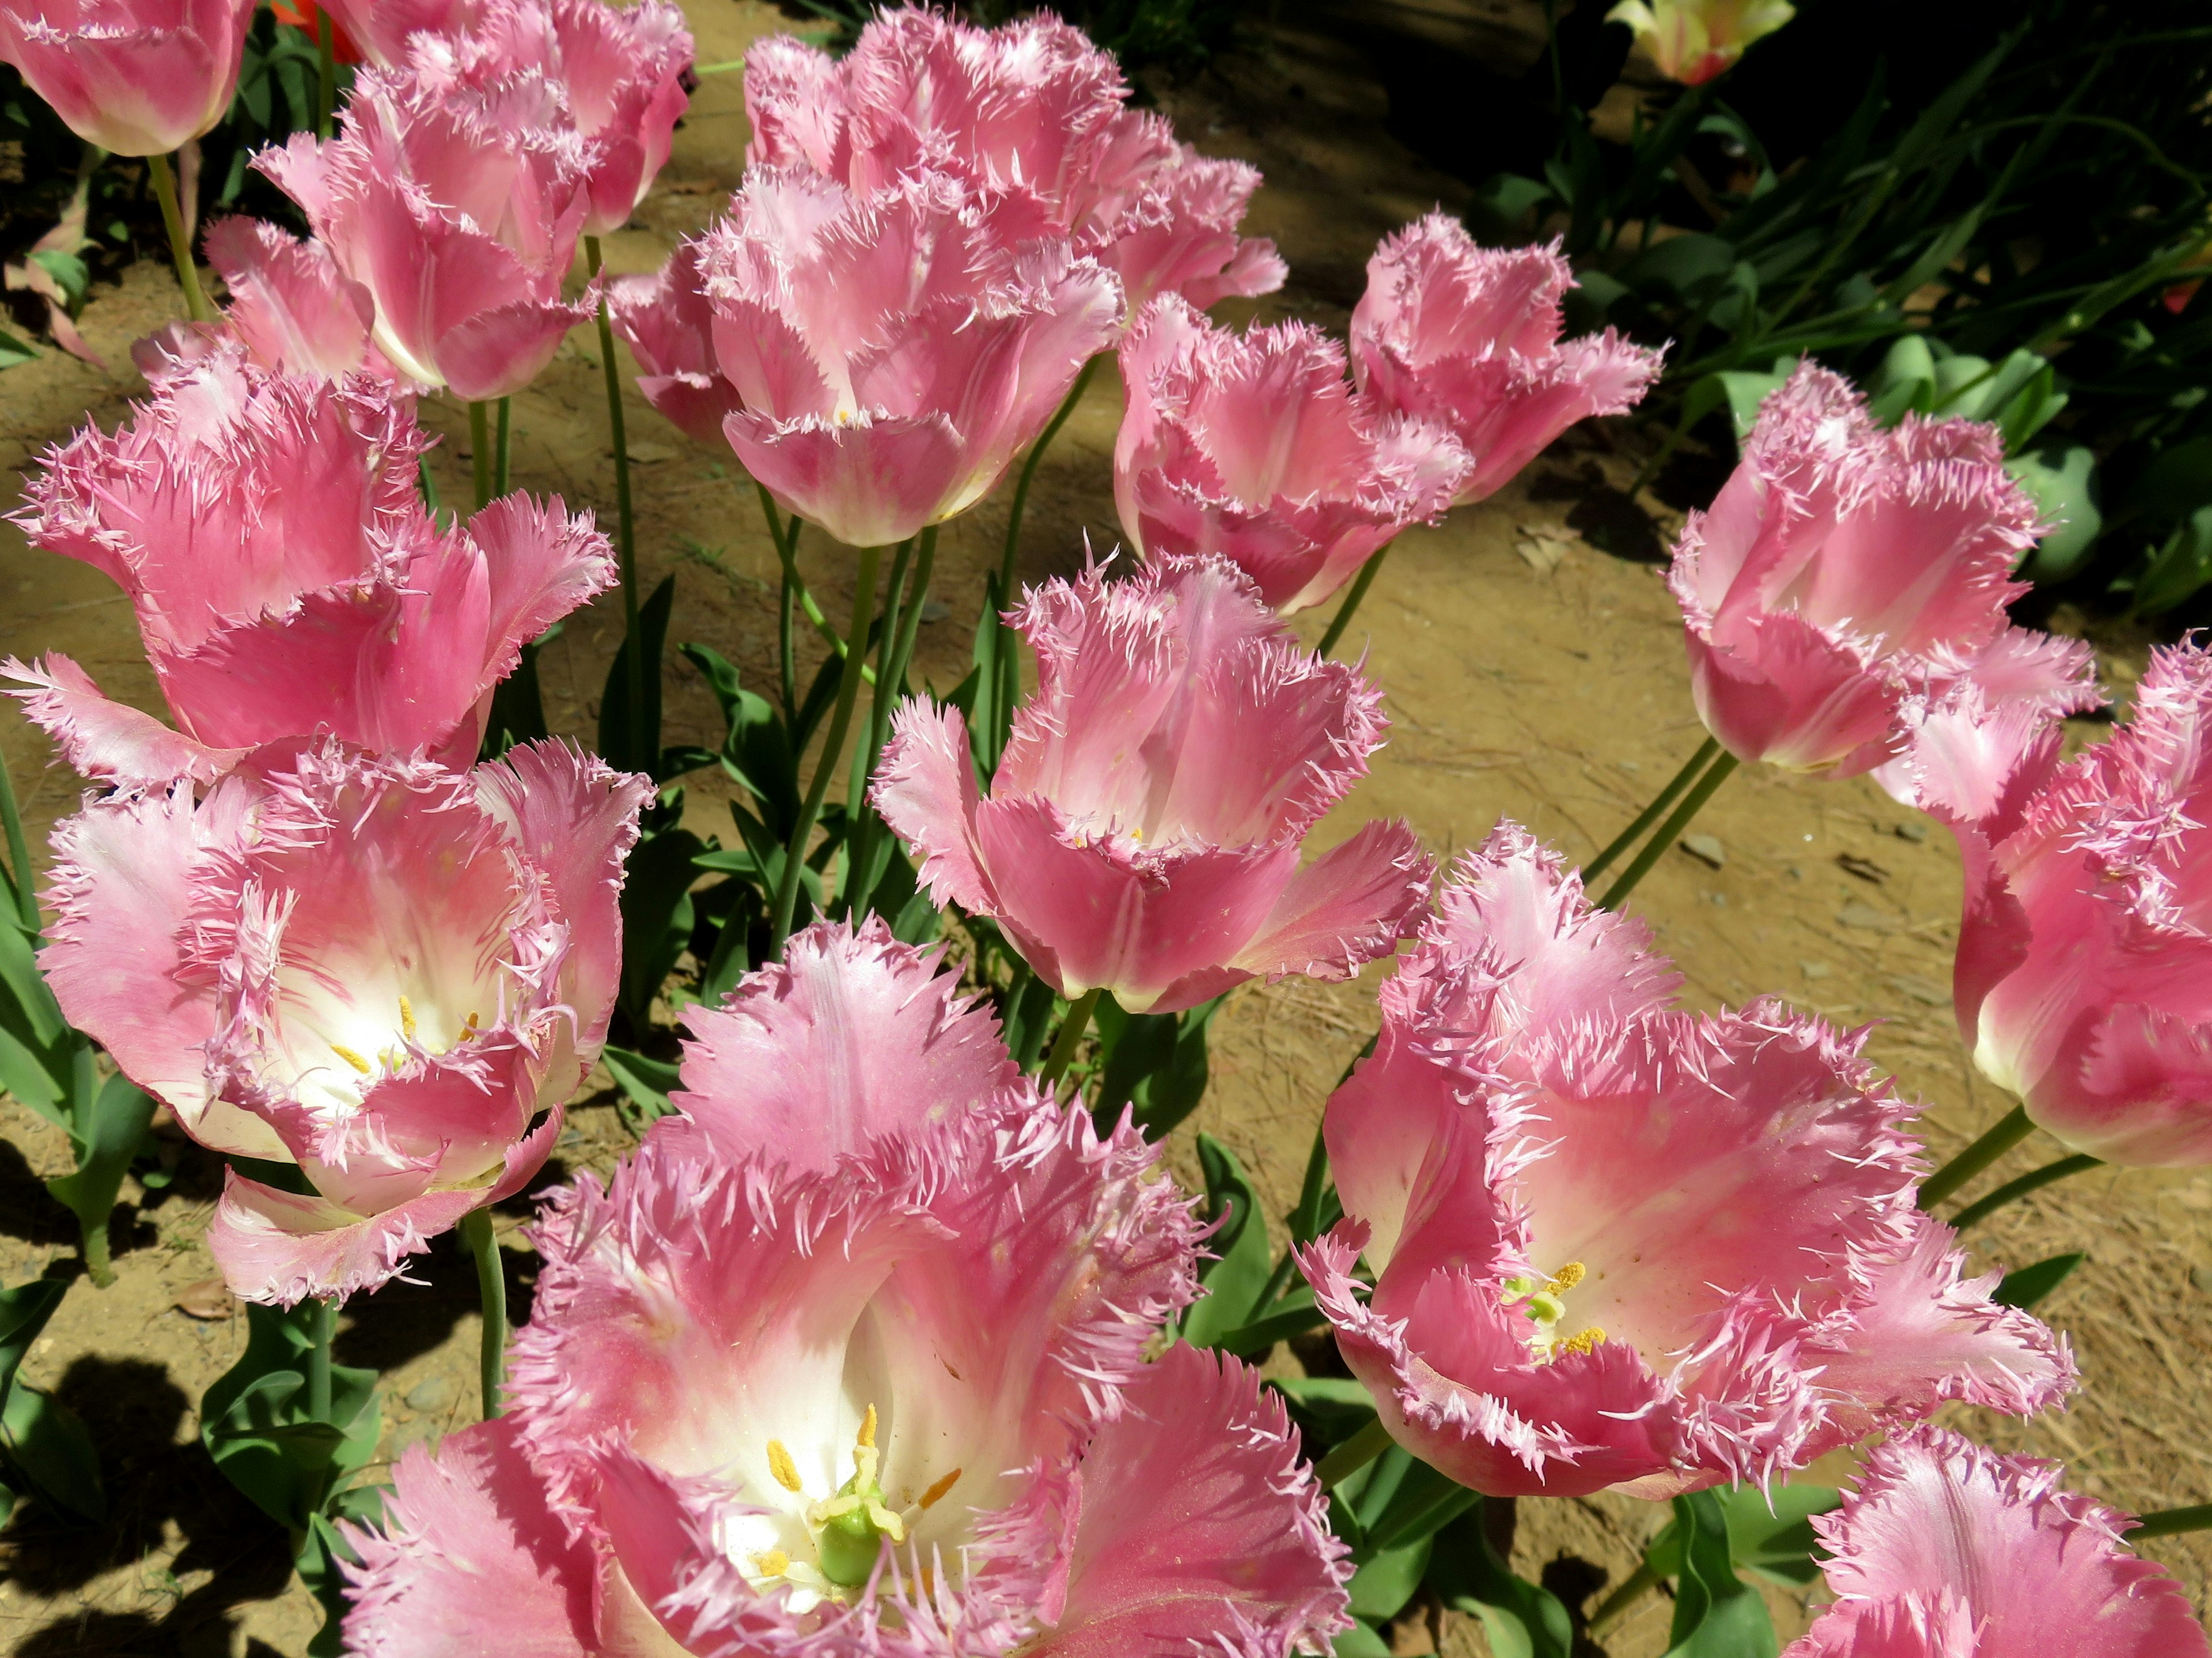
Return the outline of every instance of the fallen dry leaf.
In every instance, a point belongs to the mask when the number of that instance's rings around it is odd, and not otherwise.
[[[221,1321],[234,1316],[240,1305],[221,1278],[211,1278],[189,1285],[177,1296],[173,1303],[176,1309],[191,1318],[205,1321]]]

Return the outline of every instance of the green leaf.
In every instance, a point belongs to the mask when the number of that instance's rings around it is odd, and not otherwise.
[[[0,1418],[0,1452],[3,1452],[11,1485],[33,1491],[52,1506],[88,1522],[97,1523],[106,1519],[108,1502],[101,1482],[97,1450],[86,1425],[71,1410],[47,1394],[18,1381],[10,1384]]]
[[[1389,1658],[1390,1647],[1370,1625],[1356,1622],[1353,1626],[1334,1637],[1331,1649],[1334,1658]]]
[[[537,640],[521,647],[516,668],[495,688],[479,757],[495,758],[516,744],[544,741],[550,734],[544,710],[538,667],[542,648],[559,636],[565,624],[556,621]]]
[[[112,1281],[106,1267],[106,1231],[123,1178],[143,1144],[155,1109],[155,1101],[120,1073],[108,1078],[88,1102],[80,1102],[76,1129],[78,1168],[72,1175],[46,1181],[47,1190],[76,1216],[86,1239],[88,1264],[98,1283]]]
[[[695,922],[690,889],[697,877],[694,859],[707,848],[700,837],[678,826],[647,831],[629,854],[619,900],[623,928],[621,1002],[634,1030],[642,1031],[649,1022],[652,1003],[690,940]]]
[[[63,291],[68,313],[74,318],[82,306],[89,285],[89,271],[83,260],[76,254],[54,249],[30,252],[29,261],[43,269]]]
[[[2157,615],[2175,608],[2212,581],[2212,506],[2194,513],[2151,556],[2145,569],[2135,580],[2131,609],[2137,615]]]
[[[2032,1309],[2045,1298],[2087,1258],[2083,1251],[2058,1254],[2006,1274],[1992,1295],[1992,1299],[2001,1304],[2025,1310]]]
[[[1480,1619],[1493,1658],[1571,1658],[1574,1645],[1573,1626],[1566,1608],[1550,1591],[1513,1575],[1489,1540],[1483,1527],[1483,1511],[1479,1504],[1437,1533],[1428,1580],[1446,1606]]]
[[[2164,449],[2140,474],[2118,506],[2121,514],[2159,523],[2183,521],[2212,503],[2212,433],[2207,433]]]
[[[623,1092],[635,1108],[635,1117],[629,1122],[634,1132],[641,1133],[644,1127],[675,1110],[669,1096],[679,1085],[679,1066],[654,1060],[610,1043],[602,1049],[602,1056]]]
[[[1210,1077],[1209,1027],[1225,999],[1225,993],[1176,1015],[1130,1015],[1103,997],[1095,1015],[1104,1058],[1093,1113],[1103,1133],[1111,1129],[1124,1105],[1133,1106],[1136,1124],[1149,1139],[1161,1139],[1188,1116],[1202,1098]]]
[[[660,677],[665,641],[675,592],[675,576],[671,574],[656,586],[639,612],[638,625],[641,641],[643,711],[641,743],[633,743],[629,715],[629,661],[635,641],[626,636],[610,666],[603,693],[599,725],[599,751],[616,769],[651,774],[655,783],[664,781],[659,746],[662,707]]]
[[[1812,1516],[1831,1512],[1841,1504],[1841,1492],[1832,1487],[1810,1484],[1789,1484],[1769,1488],[1738,1487],[1722,1497],[1731,1556],[1738,1567],[1784,1585],[1802,1588],[1817,1582],[1821,1576],[1818,1540],[1809,1521]]]
[[[2097,504],[2096,458],[2092,451],[2082,445],[2015,456],[2006,463],[2007,470],[2036,502],[2041,519],[2055,525],[2024,557],[2019,574],[2035,582],[2056,582],[2078,572],[2103,529],[2103,518]]]
[[[1350,1610],[1355,1616],[1380,1622],[1397,1615],[1417,1590],[1428,1565],[1434,1544],[1433,1536],[1424,1536],[1417,1541],[1377,1554],[1359,1567],[1349,1582]]]
[[[679,651],[704,677],[721,710],[726,732],[720,756],[726,773],[761,802],[768,826],[779,840],[787,839],[797,819],[801,801],[797,765],[787,732],[775,707],[765,698],[742,687],[737,669],[710,648],[687,643]]]
[[[40,354],[36,348],[9,330],[0,328],[0,370],[36,359]]]
[[[1209,1346],[1221,1335],[1248,1321],[1272,1272],[1273,1260],[1264,1223],[1257,1217],[1252,1186],[1232,1152],[1209,1135],[1200,1134],[1196,1144],[1206,1184],[1205,1218],[1215,1227],[1207,1244],[1217,1258],[1202,1266],[1199,1278],[1207,1293],[1187,1312],[1181,1334],[1194,1346]]]
[[[1378,1509],[1362,1504],[1362,1517],[1365,1537],[1364,1550],[1377,1554],[1406,1546],[1458,1518],[1480,1501],[1480,1497],[1425,1463],[1412,1458],[1387,1503]]]
[[[0,1087],[58,1127],[70,1129],[68,1102],[75,1066],[72,1035],[38,967],[34,953],[38,941],[12,912],[0,914]]]
[[[330,1413],[320,1420],[309,1416],[306,1371],[313,1343],[309,1328],[322,1309],[310,1301],[288,1312],[258,1305],[248,1306],[248,1345],[236,1363],[207,1388],[201,1403],[202,1439],[215,1461],[233,1484],[272,1518],[296,1532],[305,1530],[344,1477],[372,1457],[380,1430],[374,1370],[332,1364]]]
[[[20,1364],[65,1294],[66,1284],[58,1279],[39,1278],[0,1292],[0,1392],[11,1386]]]
[[[303,1583],[325,1609],[325,1622],[306,1647],[308,1658],[336,1658],[343,1651],[343,1621],[348,1608],[341,1562],[358,1564],[359,1557],[331,1522],[333,1516],[360,1523],[382,1521],[385,1488],[378,1486],[355,1487],[338,1493],[329,1504],[330,1515],[319,1513],[311,1516],[295,1564]]]
[[[1776,1658],[1778,1647],[1765,1604],[1755,1590],[1737,1576],[1731,1553],[1725,1509],[1715,1492],[1703,1491],[1674,1499],[1675,1522],[1684,1544],[1667,1658]]]

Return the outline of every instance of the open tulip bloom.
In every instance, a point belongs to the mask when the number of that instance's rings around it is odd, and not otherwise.
[[[40,961],[63,1011],[203,1145],[236,1156],[297,1163],[313,1191],[300,1194],[230,1172],[208,1239],[231,1289],[244,1298],[286,1305],[375,1288],[438,1233],[523,1186],[560,1135],[564,1104],[601,1048],[621,964],[617,888],[649,785],[553,743],[530,745],[465,773],[414,759],[375,758],[329,742],[307,751],[266,749],[196,800],[191,785],[94,797],[55,830],[54,922]]]
[[[1221,553],[1252,578],[1265,601],[1285,616],[1329,598],[1409,521],[1434,519],[1449,506],[1473,467],[1469,457],[1447,430],[1400,415],[1382,415],[1346,382],[1343,348],[1297,322],[1237,335],[1214,327],[1185,300],[1170,294],[1154,301],[1133,325],[1119,352],[1127,402],[1115,453],[1115,492],[1123,531],[1146,556]]]
[[[2185,1591],[2164,1568],[2136,1556],[2122,1540],[2133,1518],[2058,1488],[2061,1469],[2051,1463],[1994,1453],[1948,1431],[1924,1426],[1903,1432],[1872,1451],[1839,1511],[1811,1521],[1830,1558],[1821,1568],[1836,1600],[1783,1658],[2203,1658],[2211,1649]]]
[[[817,926],[719,1011],[696,1015],[681,1117],[664,1118],[605,1189],[588,1175],[550,1198],[536,1239],[546,1263],[513,1361],[513,1413],[403,1458],[381,1533],[361,1531],[347,1649],[364,1658],[459,1658],[493,1649],[542,1654],[852,1655],[1106,1655],[1214,1648],[1267,1657],[1319,1649],[1343,1625],[1345,1563],[1280,1408],[1244,1364],[1179,1345],[1148,1364],[1146,1346],[1194,1291],[1194,1221],[1133,1127],[1101,1139],[1079,1107],[1063,1112],[1015,1074],[989,1016],[967,1008],[950,975],[872,923],[861,932]]]
[[[1312,825],[1361,778],[1384,729],[1377,695],[1352,667],[1315,658],[1269,613],[1249,580],[1224,559],[1163,559],[1115,583],[1095,566],[1078,580],[1035,587],[1012,621],[1036,653],[1037,689],[1018,709],[988,796],[980,795],[960,712],[910,699],[898,710],[872,796],[885,821],[910,844],[933,897],[991,917],[1015,939],[1027,964],[1068,999],[1103,987],[1130,1012],[1188,1009],[1258,974],[1342,979],[1392,948],[1425,896],[1431,865],[1405,823],[1379,820],[1303,868],[1300,851]]]
[[[1965,687],[2054,716],[2094,703],[2094,659],[2086,645],[2010,626],[2005,606],[2026,590],[2009,573],[2038,531],[2036,507],[2004,470],[2000,435],[1988,424],[1908,416],[1893,431],[1878,428],[1849,381],[1807,361],[1764,403],[1737,467],[1708,512],[1690,513],[1668,579],[1685,619],[1694,701],[1709,731],[1735,758],[1841,777],[1873,770],[1901,751],[1915,707],[1942,702]]]
[[[618,277],[609,288],[609,307],[613,327],[629,346],[641,372],[637,378],[638,391],[658,412],[698,443],[717,449],[724,443],[724,420],[744,407],[736,388],[723,374],[714,348],[714,315],[700,262],[705,245],[696,238],[681,244],[657,274]]]
[[[374,305],[374,340],[385,356],[410,380],[482,402],[521,391],[548,362],[569,329],[594,314],[596,293],[569,303],[561,294],[592,201],[591,175],[599,151],[573,128],[560,88],[538,70],[517,70],[483,87],[461,86],[443,75],[370,70],[357,76],[339,137],[319,143],[303,133],[254,161],[298,206],[343,274],[368,291]]]
[[[1789,0],[1620,0],[1607,15],[1607,20],[1630,27],[1664,76],[1691,87],[1711,81],[1737,61],[1749,46],[1786,24],[1796,14]]]
[[[953,174],[922,172],[865,195],[808,171],[755,167],[696,257],[711,303],[714,359],[741,404],[723,425],[741,464],[785,506],[853,547],[887,546],[964,510],[985,495],[1050,417],[1086,360],[1112,339],[1121,301],[1116,279],[1093,260],[1072,258],[1066,240],[1042,237],[1030,214],[981,197]]]
[[[514,667],[522,645],[612,582],[613,560],[589,519],[510,495],[456,529],[441,531],[422,507],[415,486],[422,438],[406,408],[365,376],[345,383],[268,374],[228,349],[168,377],[112,438],[91,427],[49,454],[18,518],[33,545],[90,563],[124,586],[177,728],[103,695],[76,661],[56,653],[29,666],[10,659],[0,670],[33,689],[14,692],[81,774],[129,785],[213,780],[264,743],[330,733],[363,748],[466,764],[476,756],[495,684]]]
[[[1589,416],[1624,413],[1637,404],[1661,372],[1662,353],[1630,343],[1614,331],[1561,342],[1561,297],[1574,284],[1570,266],[1555,246],[1497,250],[1478,247],[1457,220],[1437,212],[1385,239],[1369,262],[1367,285],[1351,320],[1351,362],[1356,380],[1379,415],[1396,414],[1450,431],[1474,463],[1458,484],[1455,501],[1465,505],[1492,495],[1571,425]]]
[[[116,154],[136,156],[166,155],[211,130],[228,112],[236,87],[255,0],[0,0],[0,61],[11,64],[78,137]]]
[[[1433,918],[1383,988],[1378,1046],[1329,1102],[1323,1131],[1346,1219],[1299,1258],[1346,1359],[1401,1444],[1460,1482],[1491,1495],[1578,1495],[1611,1487],[1657,1497],[1728,1480],[1765,1481],[1871,1430],[1921,1418],[1950,1399],[2026,1414],[2062,1400],[2075,1376],[2065,1345],[2031,1315],[1990,1301],[1996,1276],[1966,1282],[1950,1228],[1915,1209],[1916,1146],[1899,1127],[1909,1112],[1858,1055],[1861,1042],[1770,999],[1711,1017],[1672,1009],[1676,977],[1638,923],[1593,909],[1554,856],[1510,824],[1462,863]],[[1371,1296],[1353,1274],[1362,1253],[1375,1274]]]
[[[908,7],[878,12],[842,60],[782,33],[758,40],[746,54],[745,94],[753,134],[747,160],[755,166],[810,168],[866,194],[923,167],[957,173],[982,192],[1012,197],[1046,231],[1072,239],[1077,256],[1093,258],[1119,276],[1131,313],[1159,293],[1177,292],[1201,308],[1224,297],[1259,295],[1280,287],[1287,270],[1271,242],[1236,234],[1261,175],[1247,163],[1201,157],[1157,113],[1127,111],[1128,85],[1116,61],[1076,28],[1047,15],[981,30],[932,10]]]

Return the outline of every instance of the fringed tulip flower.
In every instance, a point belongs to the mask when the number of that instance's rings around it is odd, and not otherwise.
[[[371,1290],[465,1214],[519,1190],[561,1133],[563,1106],[602,1047],[621,964],[621,872],[649,785],[553,743],[526,746],[465,773],[411,758],[375,758],[331,742],[302,752],[265,749],[195,802],[191,786],[96,796],[55,830],[55,922],[40,962],[64,1011],[204,1145],[234,1155],[296,1163],[313,1191],[295,1193],[230,1171],[208,1239],[230,1287],[243,1298],[283,1304]]]
[[[2010,627],[2005,606],[2024,590],[2008,574],[2037,531],[2037,508],[2005,471],[2000,439],[1992,426],[1908,416],[1894,431],[1876,427],[1850,383],[1807,361],[1763,406],[1740,464],[1708,513],[1692,513],[1675,552],[1668,582],[1685,618],[1693,696],[1707,728],[1735,758],[1841,777],[1881,767],[1904,748],[1913,706],[1937,703],[1972,683],[2057,714],[2095,701],[2093,665],[2087,647]]]
[[[1607,20],[1631,27],[1663,75],[1685,85],[1696,86],[1713,79],[1734,64],[1752,44],[1780,28],[1795,16],[1795,7],[1786,0],[1620,0],[1607,14]]]
[[[232,354],[210,358],[164,381],[113,437],[90,428],[49,453],[17,519],[35,546],[84,562],[115,580],[132,599],[146,652],[177,726],[104,696],[76,662],[57,653],[28,667],[10,659],[3,671],[33,689],[14,692],[81,774],[126,785],[211,780],[262,744],[326,732],[375,752],[416,752],[458,766],[475,758],[495,686],[516,665],[521,647],[615,580],[606,537],[561,505],[510,495],[455,529],[441,531],[421,506],[414,482],[423,439],[405,410],[366,378],[346,383],[266,374]]]
[[[816,927],[700,1027],[684,1066],[685,1119],[664,1120],[605,1190],[588,1176],[550,1199],[536,1238],[546,1262],[512,1363],[512,1414],[402,1461],[383,1533],[361,1533],[348,1649],[366,1657],[452,1658],[521,1643],[544,1655],[806,1653],[916,1658],[1041,1658],[1217,1647],[1267,1657],[1318,1649],[1343,1623],[1345,1563],[1281,1413],[1246,1366],[1180,1345],[1146,1364],[1146,1346],[1194,1291],[1194,1222],[1133,1127],[1102,1141],[1080,1108],[1062,1112],[1015,1074],[989,1018],[879,925]]]
[[[211,130],[228,112],[240,74],[246,36],[254,14],[254,0],[0,0],[0,61],[12,64],[79,138],[117,154],[136,156],[166,155]]]
[[[2058,1465],[1992,1452],[1948,1430],[1919,1427],[1872,1450],[1840,1510],[1811,1521],[1830,1558],[1821,1566],[1835,1600],[1783,1658],[2203,1658],[2212,1650],[2185,1589],[2164,1568],[2134,1555],[2122,1539],[2137,1523],[2130,1516],[2059,1488]]]
[[[981,498],[1048,420],[1086,360],[1114,337],[1121,296],[1112,273],[1041,234],[1030,214],[987,201],[952,175],[922,172],[865,196],[811,173],[756,168],[697,255],[713,308],[715,359],[743,404],[725,421],[725,434],[745,469],[785,506],[851,546],[886,546],[962,512]]]
[[[2212,875],[2212,656],[2194,642],[2157,651],[2138,688],[2132,718],[2106,742],[2061,765],[2059,730],[2033,708],[1952,708],[1925,721],[1904,760],[1918,804],[1952,827],[1965,863],[1965,904],[1954,973],[1954,999],[1962,1034],[1982,1073],[2019,1096],[2031,1119],[2075,1151],[2137,1167],[2212,1164],[2212,938],[2203,917]]]
[[[934,899],[990,916],[1012,936],[1029,965],[1068,999],[1103,987],[1130,1012],[1183,1010],[1259,974],[1341,979],[1392,948],[1425,896],[1431,865],[1405,823],[1376,821],[1303,869],[1300,851],[1312,825],[1361,778],[1384,727],[1376,692],[1350,666],[1310,655],[1268,611],[1250,580],[1222,558],[1154,562],[1127,580],[1109,583],[1101,569],[1033,590],[1014,622],[1036,653],[1038,688],[1018,711],[988,797],[978,796],[963,719],[957,710],[910,700],[897,713],[872,796],[887,823],[913,847]]]
[[[463,38],[471,31],[483,8],[482,0],[320,0],[324,9],[358,47],[367,62],[385,69],[403,68],[410,59],[411,41],[416,34]]]
[[[1119,351],[1127,401],[1115,454],[1115,492],[1123,531],[1147,556],[1221,553],[1253,579],[1266,602],[1285,616],[1326,600],[1409,521],[1434,519],[1451,504],[1472,463],[1449,433],[1401,416],[1380,416],[1346,383],[1342,348],[1297,322],[1238,336],[1214,327],[1185,301],[1171,294],[1154,301],[1131,328]]]
[[[714,349],[713,310],[708,301],[700,260],[703,245],[696,240],[684,241],[655,275],[621,277],[611,285],[608,300],[613,325],[629,346],[640,367],[637,388],[656,410],[696,441],[717,449],[723,444],[723,421],[744,406],[735,386],[723,375]]]
[[[1462,864],[1433,919],[1382,991],[1382,1025],[1376,1051],[1331,1097],[1323,1129],[1346,1220],[1300,1256],[1345,1357],[1399,1443],[1458,1481],[1492,1495],[1579,1495],[1612,1487],[1656,1497],[1729,1479],[1763,1481],[1874,1430],[1922,1419],[1948,1399],[2025,1413],[2061,1399],[2075,1381],[2065,1345],[2029,1315],[1991,1302],[1996,1276],[1965,1282],[1952,1231],[1914,1206],[1915,1146],[1899,1127],[1910,1113],[1859,1056],[1860,1042],[1769,1000],[1707,1017],[1671,1009],[1677,978],[1638,923],[1593,909],[1555,857],[1509,824]],[[1352,1274],[1362,1254],[1374,1274],[1372,1293]]]
[[[596,294],[569,303],[561,293],[589,206],[592,148],[569,126],[560,91],[539,72],[519,71],[483,89],[459,88],[422,76],[378,70],[357,76],[340,137],[319,143],[304,133],[254,162],[298,205],[345,276],[366,288],[374,302],[374,342],[399,372],[426,386],[447,386],[463,400],[488,401],[522,390],[550,360],[569,329],[594,314]]]
[[[842,60],[784,34],[760,39],[747,52],[744,90],[753,134],[748,161],[780,167],[805,167],[869,193],[921,167],[956,173],[982,191],[1015,197],[1047,227],[1119,275],[1131,314],[1158,294],[1176,291],[1201,308],[1225,296],[1263,295],[1280,287],[1287,270],[1270,241],[1237,234],[1261,174],[1246,163],[1200,157],[1158,114],[1126,110],[1128,85],[1115,60],[1074,27],[1045,15],[985,31],[916,7],[879,12]]]
[[[1478,247],[1457,220],[1437,212],[1385,239],[1369,262],[1367,287],[1352,317],[1351,354],[1354,379],[1379,411],[1401,415],[1450,430],[1474,460],[1456,496],[1461,505],[1480,501],[1499,490],[1568,427],[1586,417],[1621,413],[1635,406],[1660,374],[1661,354],[1626,341],[1614,331],[1561,342],[1561,297],[1573,284],[1571,269],[1555,246],[1494,250]]]

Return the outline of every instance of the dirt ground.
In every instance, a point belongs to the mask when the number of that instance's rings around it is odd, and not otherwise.
[[[1404,815],[1443,856],[1475,845],[1501,816],[1522,822],[1576,858],[1606,842],[1698,744],[1675,616],[1656,562],[1679,516],[1649,492],[1631,503],[1634,437],[1603,426],[1571,434],[1498,498],[1403,537],[1357,623],[1395,727],[1368,780],[1317,835],[1329,845],[1371,816]],[[76,1407],[98,1436],[116,1515],[100,1531],[69,1530],[27,1505],[0,1539],[0,1639],[13,1654],[300,1654],[319,1614],[289,1576],[282,1536],[228,1487],[198,1449],[194,1401],[242,1349],[245,1321],[222,1302],[201,1236],[220,1177],[211,1159],[176,1142],[176,1179],[158,1193],[128,1186],[115,1229],[118,1283],[73,1287],[23,1372]],[[1875,1023],[1870,1051],[1920,1101],[1932,1156],[1946,1157],[2011,1104],[1972,1074],[1948,1005],[1960,880],[1951,843],[1864,781],[1821,785],[1756,770],[1732,778],[1698,827],[1718,841],[1719,865],[1671,853],[1635,897],[1704,1007],[1775,990],[1843,1024]],[[2027,1199],[1972,1235],[1978,1264],[2012,1267],[2081,1247],[2091,1259],[2042,1309],[2073,1340],[2086,1385],[2070,1411],[2026,1424],[1960,1411],[1955,1424],[2002,1448],[2066,1458],[2073,1485],[2129,1509],[2212,1498],[2200,1377],[2212,1344],[2212,1174],[2097,1173]],[[1252,45],[1189,83],[1155,88],[1182,133],[1208,152],[1251,158],[1267,175],[1248,228],[1278,240],[1293,271],[1285,293],[1223,313],[1344,327],[1376,238],[1467,189],[1389,137],[1383,79],[1369,52],[1294,3]],[[1172,1154],[1188,1176],[1191,1132],[1212,1132],[1239,1153],[1278,1212],[1289,1206],[1329,1083],[1372,1029],[1372,975],[1333,988],[1300,981],[1239,993],[1215,1023],[1213,1089]],[[678,573],[678,638],[716,647],[757,684],[772,676],[771,548],[729,455],[696,446],[633,398],[629,420],[647,580]],[[385,1370],[385,1456],[472,1418],[475,1287],[447,1239],[413,1276],[348,1308],[337,1356]],[[182,310],[165,266],[145,261],[88,305],[82,328],[112,373],[50,352],[0,381],[0,464],[16,473],[86,417],[112,428],[137,390],[128,343]],[[158,708],[125,601],[100,575],[28,549],[12,526],[0,531],[0,654],[66,650],[112,692]],[[612,470],[592,335],[580,330],[515,410],[516,483],[611,510]],[[738,74],[706,75],[659,189],[609,250],[617,270],[650,270],[680,236],[708,225],[740,173],[745,130]],[[1023,542],[1025,575],[1065,573],[1116,541],[1109,471],[1120,392],[1103,373],[1041,471]],[[1520,1503],[1516,1568],[1589,1605],[1627,1572],[1667,1510],[1620,1498]],[[36,1182],[68,1167],[62,1136],[0,1101],[0,1282],[70,1270],[72,1224]],[[963,671],[981,581],[1005,532],[996,501],[947,528],[920,660],[939,688]],[[574,620],[543,664],[556,728],[587,736],[622,623],[606,603]],[[0,736],[35,839],[74,804],[77,786],[9,706]],[[726,64],[787,19],[758,0],[690,0],[702,64]],[[583,1102],[546,1178],[611,1163],[630,1142],[602,1091]],[[1526,27],[1501,0],[1407,3],[1408,28]],[[718,740],[713,701],[672,657],[668,740]],[[449,500],[467,490],[465,411],[432,398],[422,418],[447,436],[437,464]],[[1593,1651],[1642,1658],[1666,1648],[1667,1602],[1655,1596]],[[2187,1536],[2148,1544],[2204,1610],[2212,1545]],[[515,1316],[527,1316],[531,1270],[520,1200],[501,1211]],[[843,555],[816,540],[801,560],[829,613],[850,599]],[[720,792],[707,780],[690,797],[695,829],[726,828]],[[2140,646],[2102,653],[2109,683],[2124,694],[2142,665]],[[1447,1653],[1486,1650],[1473,1624],[1443,1619]],[[2056,1154],[2033,1139],[1996,1171],[2008,1177]],[[1395,1633],[1401,1652],[1431,1649],[1425,1621],[1411,1617]],[[1770,1594],[1784,1640],[1803,1627],[1801,1603]]]

